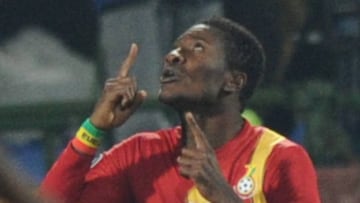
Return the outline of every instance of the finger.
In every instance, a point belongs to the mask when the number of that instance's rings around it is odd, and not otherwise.
[[[181,151],[181,156],[183,157],[187,157],[192,159],[196,159],[203,160],[207,158],[206,152],[200,149],[186,148],[182,148]]]
[[[129,83],[130,81],[132,85],[130,85],[126,88],[125,95],[122,100],[121,103],[121,107],[124,108],[132,104],[135,98],[137,89],[137,83],[135,77],[126,77],[129,78]]]
[[[185,112],[185,118],[190,130],[195,142],[196,148],[201,149],[209,148],[210,146],[206,137],[203,132],[198,125],[192,113],[191,112],[187,112],[186,114]]]
[[[179,156],[177,159],[178,164],[183,166],[187,166],[200,165],[202,162],[202,160],[196,159],[192,159],[194,158],[183,156]]]
[[[147,96],[147,92],[143,90],[141,90],[136,92],[135,98],[132,104],[129,109],[130,112],[134,112],[145,100]]]
[[[203,172],[200,164],[196,164],[192,165],[179,165],[179,172],[183,177],[188,178],[189,178],[195,181],[199,179],[199,177],[203,176]]]
[[[128,78],[123,78],[122,80],[116,79],[118,80],[108,80],[105,85],[103,92],[108,95],[113,95],[117,97],[118,99],[116,100],[118,100],[124,97],[125,94],[127,94],[127,89],[128,89],[135,85],[133,85],[131,84],[131,80]]]
[[[124,77],[128,76],[128,74],[131,68],[135,62],[136,59],[138,54],[138,47],[134,42],[131,46],[129,53],[127,57],[122,64],[118,74],[118,77]]]
[[[135,77],[132,77],[131,79],[133,83],[133,84],[130,89],[132,97],[135,97],[138,87],[137,86],[137,81]]]
[[[193,167],[189,166],[180,165],[178,169],[179,169],[179,171],[180,175],[184,177],[185,178],[189,179],[191,178],[190,175],[192,170],[191,168]]]
[[[127,104],[128,106],[134,98],[133,96],[135,95],[131,95],[130,88],[129,86],[128,88],[124,90],[124,92],[123,96],[121,100],[121,104],[120,104],[122,108],[126,108]]]
[[[136,94],[134,87],[129,87],[128,92],[129,92],[130,98],[135,98]]]

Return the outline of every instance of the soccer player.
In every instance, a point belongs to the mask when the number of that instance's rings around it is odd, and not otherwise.
[[[245,28],[225,18],[215,17],[192,26],[175,41],[174,48],[165,56],[160,83],[159,100],[177,110],[182,124],[168,129],[160,129],[155,132],[140,132],[117,144],[111,149],[101,154],[101,158],[96,163],[91,164],[102,136],[109,130],[121,126],[146,98],[146,92],[138,90],[135,77],[129,74],[137,55],[138,47],[133,44],[116,77],[108,80],[105,85],[103,93],[89,119],[85,120],[76,135],[50,170],[42,184],[42,193],[60,198],[64,202],[77,202],[96,203],[100,202],[173,203],[203,203],[207,202],[226,203],[239,202],[248,203],[252,202],[261,203],[320,203],[316,174],[311,160],[303,148],[267,128],[253,126],[240,115],[258,83],[264,71],[265,56],[262,47],[256,38]]]

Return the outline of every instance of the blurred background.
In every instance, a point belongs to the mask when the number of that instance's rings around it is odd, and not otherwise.
[[[106,78],[116,74],[121,61],[125,58],[132,42],[138,43],[141,51],[132,73],[138,78],[140,88],[149,91],[149,99],[123,127],[108,134],[102,147],[105,151],[113,144],[136,132],[152,130],[177,124],[176,113],[157,102],[158,78],[163,56],[171,47],[173,40],[186,29],[197,21],[215,15],[225,16],[247,26],[263,43],[267,56],[267,73],[261,86],[250,102],[244,116],[256,123],[270,127],[305,147],[308,151],[317,168],[322,199],[324,203],[360,203],[360,128],[360,73],[359,62],[360,23],[359,0],[194,0],[15,0],[0,0],[0,147],[7,153],[6,157],[19,172],[29,177],[34,185],[38,185],[53,162],[85,118],[89,116]]]

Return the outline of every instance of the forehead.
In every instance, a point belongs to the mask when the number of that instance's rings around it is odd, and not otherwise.
[[[185,33],[185,34],[189,32],[208,32],[210,31],[210,27],[209,25],[201,24],[197,24],[195,25],[194,25],[188,29]]]
[[[212,28],[208,25],[202,24],[197,24],[191,27],[181,35],[178,39],[179,40],[190,38],[199,39],[203,40],[209,43],[211,42],[218,41],[219,39],[218,35],[216,35],[216,33],[214,30],[214,28]]]

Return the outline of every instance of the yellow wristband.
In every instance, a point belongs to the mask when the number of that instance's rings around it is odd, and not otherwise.
[[[95,148],[99,147],[100,143],[100,139],[94,136],[85,129],[86,128],[81,127],[80,128],[76,134],[76,138],[84,144],[90,147]]]

